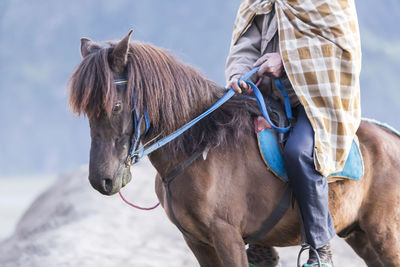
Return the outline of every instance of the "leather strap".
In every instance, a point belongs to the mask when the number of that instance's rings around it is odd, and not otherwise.
[[[203,245],[207,245],[205,243],[198,240],[191,236],[189,232],[187,232],[179,222],[175,215],[172,205],[170,188],[170,184],[183,170],[189,166],[195,161],[202,155],[202,152],[196,152],[182,164],[177,168],[170,173],[168,174],[166,178],[161,178],[162,181],[164,185],[166,192],[166,194],[167,204],[171,220],[186,238],[195,243]]]
[[[282,219],[289,207],[292,199],[291,188],[287,185],[285,190],[281,197],[281,198],[269,216],[263,223],[260,229],[243,240],[247,243],[251,243],[255,242],[259,240],[263,237]]]
[[[292,200],[292,193],[291,188],[287,185],[278,203],[274,208],[270,215],[263,223],[260,229],[243,240],[247,243],[252,243],[257,241],[264,237],[283,217],[288,209]],[[203,152],[196,152],[182,164],[177,168],[168,174],[166,178],[161,178],[165,188],[166,194],[167,204],[170,216],[172,221],[181,232],[187,238],[193,242],[204,245],[206,244],[192,237],[183,227],[179,222],[175,215],[172,205],[170,188],[170,184],[183,170],[189,166],[201,156]]]

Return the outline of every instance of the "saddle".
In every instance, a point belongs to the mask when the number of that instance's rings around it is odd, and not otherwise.
[[[278,101],[270,97],[266,97],[265,100],[268,113],[272,122],[277,126],[281,128],[285,128],[289,126],[291,124],[292,128],[294,126],[295,122],[295,118],[290,121],[287,117],[286,113],[282,104]],[[281,133],[277,132],[278,143],[279,143],[281,151],[282,152],[289,133]],[[268,126],[266,124],[265,127],[270,127],[271,127],[266,120],[264,119],[266,123],[267,122]],[[296,110],[295,113],[297,113]]]
[[[286,183],[288,182],[288,178],[282,155],[284,145],[290,133],[282,134],[275,131],[263,117],[259,116],[259,117],[254,118],[254,128],[257,138],[260,154],[268,169],[279,179]],[[328,183],[346,179],[359,180],[363,177],[364,171],[364,167],[361,152],[355,141],[353,141],[351,149],[343,170],[340,172],[332,174],[327,177]],[[272,122],[279,127],[287,127],[290,123],[292,127],[295,125],[295,120],[289,122],[286,117],[285,112],[281,104],[277,101],[271,98],[266,98],[266,105]],[[293,113],[296,114],[296,109]]]

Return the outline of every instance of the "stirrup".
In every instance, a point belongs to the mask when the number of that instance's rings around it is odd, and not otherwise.
[[[321,263],[321,262],[318,251],[311,246],[305,243],[301,245],[302,247],[298,255],[297,262],[297,267],[304,267],[315,266],[322,267],[322,265],[328,266],[329,267],[333,267],[329,264],[325,263]],[[306,263],[302,265],[300,265],[301,255],[305,250],[310,250],[314,252],[317,258],[317,263],[310,264],[310,265]]]

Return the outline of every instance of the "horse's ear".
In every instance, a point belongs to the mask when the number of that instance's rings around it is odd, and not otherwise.
[[[87,38],[81,38],[81,54],[83,58],[84,58],[92,52],[93,52],[92,49],[93,51],[92,47],[95,46],[95,43],[89,39]]]
[[[110,56],[110,59],[111,65],[114,71],[118,72],[122,72],[127,64],[129,48],[129,44],[131,33],[132,35],[133,30],[130,30],[128,34],[119,42],[117,43],[112,52]]]

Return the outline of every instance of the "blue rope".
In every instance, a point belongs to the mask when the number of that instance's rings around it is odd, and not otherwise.
[[[290,104],[290,99],[281,80],[279,79],[275,79],[275,83],[278,88],[280,91],[284,99],[284,102],[286,114],[288,119],[291,120],[292,120],[292,112]]]
[[[226,102],[231,98],[232,98],[235,92],[232,88],[211,107],[203,113],[180,128],[174,132],[146,148],[142,148],[136,151],[130,156],[134,157],[138,160],[160,148],[173,140],[182,134],[202,119],[207,116]]]
[[[281,133],[285,133],[289,131],[291,127],[291,124],[287,127],[283,128],[277,126],[273,124],[268,114],[263,95],[262,94],[258,88],[252,81],[248,80],[250,77],[258,71],[260,67],[257,67],[252,70],[241,78],[238,82],[239,84],[242,80],[243,81],[250,85],[252,88],[261,111],[264,117],[271,126],[274,129]],[[275,83],[281,92],[284,98],[284,102],[285,106],[286,114],[290,122],[292,119],[292,114],[290,104],[290,100],[282,83],[280,79],[275,79]]]
[[[129,157],[134,159],[136,162],[145,156],[164,146],[165,145],[175,139],[197,123],[202,119],[207,116],[233,97],[236,93],[233,88],[230,88],[223,96],[206,111],[183,126],[174,132],[158,141],[146,148],[141,148],[135,151],[138,144],[138,141],[141,135],[140,130],[142,120],[144,116],[146,127],[146,134],[149,129],[150,123],[146,110],[144,111],[144,115],[139,119],[139,117],[135,110],[133,111],[135,130],[134,134],[135,138],[135,142],[132,145],[129,153]],[[288,132],[291,126],[283,128],[274,125],[270,119],[266,108],[264,99],[260,91],[256,85],[248,79],[258,71],[259,67],[253,69],[243,76],[238,82],[244,81],[250,85],[255,93],[255,97],[263,115],[270,125],[273,128],[279,132],[284,133]],[[289,120],[292,120],[292,114],[290,106],[290,100],[280,79],[276,79],[275,82],[282,94],[284,98],[286,113]],[[115,80],[116,85],[125,85],[129,82],[124,79]],[[133,95],[133,103],[135,103],[135,95]]]
[[[150,122],[147,111],[145,108],[144,112],[144,116],[146,128],[145,129],[145,135],[149,130],[150,126]],[[139,117],[136,110],[134,108],[133,111],[134,124],[135,128],[135,134],[138,130],[138,121]],[[124,79],[117,79],[113,82],[118,86],[122,85],[126,85],[128,84],[128,80]],[[132,103],[134,106],[135,100],[135,94],[133,91],[132,99]]]

